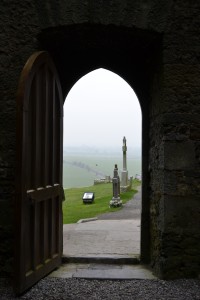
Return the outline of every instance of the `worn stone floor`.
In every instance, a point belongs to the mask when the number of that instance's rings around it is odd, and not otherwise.
[[[102,214],[99,218],[94,218],[82,220],[75,224],[68,224],[63,226],[63,265],[48,276],[53,277],[70,278],[105,279],[154,279],[156,278],[148,267],[139,264],[140,244],[140,220],[141,194],[140,189],[132,200],[125,204],[121,211],[110,213]]]

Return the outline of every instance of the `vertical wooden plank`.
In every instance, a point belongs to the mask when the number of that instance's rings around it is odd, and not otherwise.
[[[45,157],[47,153],[46,144],[46,117],[47,113],[46,109],[47,101],[47,95],[46,86],[48,81],[47,74],[47,68],[46,64],[43,64],[41,68],[42,83],[43,87],[40,88],[40,105],[39,103],[40,109],[40,129],[41,137],[40,135],[41,141],[40,139],[41,149],[40,157],[41,161],[40,169],[41,179],[40,186],[45,187],[46,185],[46,170]]]
[[[52,199],[53,198],[49,199],[49,213],[48,211],[49,215],[49,252],[50,258],[53,258],[53,210]]]
[[[31,228],[31,235],[33,243],[32,250],[32,270],[34,271],[36,270],[37,260],[37,236],[36,227],[37,221],[36,206],[38,204],[35,204],[34,206],[33,204],[31,211],[32,209],[31,213],[32,213],[31,217],[32,221]]]
[[[35,120],[34,125],[35,123],[35,129],[34,133],[35,137],[35,156],[34,169],[34,173],[35,189],[39,187],[40,187],[40,175],[41,177],[40,171],[40,167],[41,163],[40,158],[40,146],[41,148],[40,142],[41,138],[40,127],[40,100],[41,94],[40,96],[41,83],[42,77],[40,72],[38,72],[36,79],[36,90],[35,109],[36,113],[35,114]]]
[[[53,100],[52,87],[53,89],[52,75],[50,70],[47,65],[46,68],[46,85],[45,83],[46,89],[46,104],[45,102],[46,107],[45,112],[46,112],[45,117],[45,155],[44,159],[45,165],[45,186],[53,184],[53,180],[50,180],[50,175],[52,172],[51,167],[52,155],[52,151],[49,150],[52,148],[53,142],[52,138],[53,124],[52,112],[53,110],[53,103],[52,105]]]
[[[36,139],[35,147],[36,155],[35,170],[35,174],[36,188],[43,186],[44,168],[43,156],[44,148],[44,143],[45,143],[44,139],[45,135],[44,128],[45,124],[44,123],[44,114],[43,116],[44,110],[45,96],[46,92],[45,85],[46,81],[45,74],[45,65],[43,64],[42,63],[38,71],[36,79],[36,97],[35,101],[36,105],[35,124],[35,136],[36,134],[35,141]]]
[[[51,114],[51,124],[53,124],[53,126],[51,128],[52,132],[51,133],[51,142],[50,146],[52,155],[51,158],[50,164],[51,168],[51,178],[52,186],[54,185],[55,181],[55,169],[56,165],[55,158],[55,149],[56,145],[55,144],[56,142],[55,135],[56,137],[55,124],[55,81],[53,77],[52,80],[52,86],[51,93],[52,91],[51,106],[52,107]],[[51,257],[52,259],[54,254],[55,236],[54,232],[55,224],[55,215],[54,202],[54,198],[53,196],[50,200],[50,205],[51,209],[50,214],[51,215],[50,220],[51,218],[50,227],[51,240],[50,249]]]
[[[54,230],[55,238],[55,253],[58,255],[60,253],[59,249],[60,235],[58,231],[59,229],[60,220],[59,211],[59,199],[60,197],[58,196],[56,197],[55,198],[55,202],[54,200],[55,206],[55,226]]]
[[[49,117],[49,105],[50,107],[49,98],[49,83],[48,68],[46,64],[45,63],[44,69],[45,75],[44,73],[45,83],[45,92],[43,102],[44,102],[42,115],[43,117],[43,130],[44,134],[43,139],[43,151],[42,155],[43,167],[43,176],[42,174],[43,181],[43,185],[45,188],[48,184],[48,177],[49,167],[48,169],[49,163],[48,164],[49,158],[49,152],[48,148],[49,144],[49,121],[48,123]],[[47,224],[48,218],[48,201],[46,201],[45,200],[43,210],[44,208],[43,216],[44,220],[43,221],[43,227],[44,225],[43,232],[43,248],[44,254],[43,252],[44,258],[44,262],[47,260],[48,256],[48,222]]]
[[[57,106],[57,111],[58,121],[57,119],[58,125],[56,131],[59,132],[57,145],[58,145],[57,159],[57,163],[59,166],[59,170],[57,175],[58,179],[58,182],[63,182],[63,103],[60,102],[61,99],[59,87],[59,82],[56,86],[56,94],[57,102],[56,100]],[[64,191],[62,189],[63,193],[63,195],[61,192],[57,200],[57,206],[58,204],[57,211],[57,222],[58,220],[57,227],[57,232],[58,236],[57,238],[58,252],[61,256],[62,255],[63,247],[63,233],[62,235],[63,229],[63,220],[62,207],[62,203],[64,195]],[[62,183],[61,186],[62,188]]]
[[[32,234],[31,229],[32,220],[32,216],[27,214],[26,219],[26,225],[25,242],[25,253],[27,254],[25,258],[25,272],[27,273],[32,271],[32,267],[33,251],[33,242],[32,238],[30,241],[29,236]]]
[[[52,147],[52,155],[53,153],[52,162],[52,177],[53,185],[56,181],[56,156],[55,158],[56,152],[56,119],[56,109],[55,105],[56,99],[56,92],[55,79],[53,79],[53,83],[52,90],[53,88],[52,109],[53,107],[52,114],[52,122],[54,125],[52,129],[52,136],[53,140]]]
[[[24,125],[26,125],[24,129],[24,135],[25,139],[24,146],[24,152],[26,152],[26,155],[23,155],[23,159],[26,163],[26,167],[24,169],[24,177],[27,180],[24,180],[24,184],[26,184],[25,189],[29,190],[32,185],[33,187],[32,174],[32,164],[31,157],[33,157],[33,142],[32,127],[35,122],[34,118],[35,114],[35,102],[34,104],[35,96],[35,77],[33,77],[32,84],[33,93],[29,93],[29,105],[28,110],[24,112]],[[24,222],[26,225],[26,229],[24,232],[24,251],[27,255],[24,257],[25,263],[25,268],[24,272],[26,273],[32,272],[33,249],[33,241],[29,238],[32,234],[32,222],[31,209],[28,197],[26,193],[26,197],[24,197],[24,211],[25,215]]]
[[[30,94],[29,99],[30,103],[29,104],[29,109],[27,113],[28,116],[27,121],[27,135],[26,133],[27,139],[27,151],[29,154],[27,158],[27,167],[26,171],[27,181],[27,189],[29,190],[32,185],[32,168],[31,157],[33,157],[33,152],[32,154],[33,148],[33,141],[32,128],[34,116],[34,108],[35,92],[34,94],[35,88],[35,78],[33,78],[32,86],[33,88],[33,93]]]
[[[63,145],[62,147],[63,141],[62,142],[63,136],[63,130],[62,126],[63,122],[63,105],[60,104],[59,99],[60,99],[59,94],[58,86],[56,84],[55,97],[55,109],[56,111],[55,116],[56,114],[55,129],[57,133],[58,133],[56,137],[56,142],[55,157],[56,165],[59,165],[59,168],[56,169],[56,182],[62,182],[62,178],[63,158]],[[61,227],[63,226],[62,217],[62,213],[60,213],[60,211],[62,212],[62,195],[60,194],[55,200],[55,204],[56,218],[55,223],[56,221],[55,227],[56,225],[55,236],[56,234],[55,239],[56,250],[55,248],[56,253],[61,254],[62,253],[63,237],[60,233],[62,231]]]
[[[31,124],[30,125],[30,129],[29,134],[28,132],[31,141],[30,145],[31,149],[30,155],[28,159],[30,162],[31,167],[30,168],[29,173],[30,171],[30,181],[28,187],[29,191],[31,189],[35,189],[36,187],[35,173],[36,173],[35,167],[36,165],[36,153],[35,149],[36,141],[36,128],[35,124],[36,116],[36,108],[37,102],[36,104],[37,90],[37,78],[35,75],[33,82],[33,86],[30,93],[30,101],[29,106],[30,104],[29,115],[28,113],[30,120]]]
[[[40,260],[41,264],[44,264],[45,262],[45,233],[46,235],[45,230],[45,213],[46,201],[42,201],[40,204],[41,213],[40,218],[41,218],[40,221],[40,243],[41,247],[40,252]]]
[[[61,147],[61,146],[63,142],[63,107],[60,107],[59,98],[59,92],[58,87],[56,84],[55,95],[55,132],[59,134],[56,135],[56,144],[55,155],[56,165],[59,164],[59,169],[62,170],[63,166],[62,167],[63,157],[63,147]],[[61,182],[62,182],[62,171],[60,172],[59,173],[58,168],[56,168],[56,180],[54,181]]]
[[[53,158],[52,156],[52,161],[53,179],[52,177],[53,183],[56,183],[56,141],[56,133],[57,135],[56,128],[56,124],[57,126],[56,119],[56,85],[55,78],[53,78],[53,89],[52,108],[53,106],[52,115],[52,121],[54,125],[53,128],[52,135],[53,139],[52,148]],[[55,223],[55,216],[56,212],[55,207],[55,197],[52,197],[51,201],[52,203],[52,212],[51,217],[52,221],[51,225],[52,243],[52,257],[55,255],[56,251],[55,246],[56,248],[56,243],[55,228],[56,224]]]

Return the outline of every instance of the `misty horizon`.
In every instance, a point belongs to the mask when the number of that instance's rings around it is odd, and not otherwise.
[[[121,149],[124,135],[126,137],[128,149],[137,148],[141,148],[141,111],[139,102],[136,95],[133,90],[126,81],[116,74],[110,71],[103,69],[99,69],[89,73],[81,78],[72,88],[66,98],[64,106],[64,139],[63,143],[65,147],[80,147],[107,148]]]
[[[102,154],[107,156],[111,156],[114,154],[121,155],[122,157],[122,146],[120,147],[96,147],[84,145],[79,145],[81,146],[64,146],[63,149],[64,155],[71,154],[91,154],[100,155]],[[133,156],[142,158],[141,157],[141,147],[127,147],[127,156]]]

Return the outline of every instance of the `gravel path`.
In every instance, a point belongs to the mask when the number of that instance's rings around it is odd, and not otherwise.
[[[97,299],[106,300],[131,300],[135,299],[140,300],[146,300],[169,299],[192,300],[200,299],[200,280],[185,280],[187,279],[173,281],[153,280],[127,280],[121,281],[99,280],[69,279],[53,278],[47,277],[38,283],[25,294],[23,296],[15,298],[11,289],[6,288],[7,284],[5,280],[1,282],[0,293],[0,300],[24,299],[41,300],[45,299],[74,300],[99,300]]]

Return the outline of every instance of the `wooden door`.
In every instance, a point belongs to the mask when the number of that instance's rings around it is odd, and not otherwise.
[[[35,52],[28,60],[21,74],[18,90],[17,101],[17,150],[16,183],[16,194],[15,227],[16,231],[15,252],[15,291],[18,295],[23,292],[47,274],[60,265],[62,252],[63,225],[62,220],[62,202],[63,198],[62,177],[63,141],[63,99],[59,79],[54,65],[48,53],[46,52]]]

